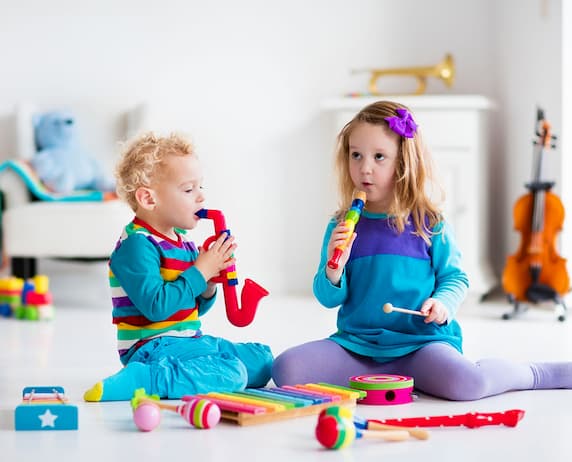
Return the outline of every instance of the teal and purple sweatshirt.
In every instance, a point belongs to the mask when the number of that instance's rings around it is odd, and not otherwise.
[[[413,234],[414,227],[408,222],[403,233],[398,233],[387,215],[370,213],[364,210],[355,230],[357,234],[350,256],[338,285],[334,285],[326,278],[327,249],[331,234],[337,224],[337,220],[330,220],[323,241],[320,264],[314,279],[313,289],[316,297],[321,304],[329,308],[340,307],[337,320],[337,331],[330,338],[345,348],[358,354],[371,357],[380,362],[386,362],[411,353],[431,342],[445,342],[462,352],[462,333],[459,325],[454,318],[458,307],[465,297],[468,286],[468,277],[461,268],[461,256],[448,225],[442,222],[435,231],[443,230],[431,236],[431,245],[427,244],[422,238]],[[423,302],[430,297],[440,300],[449,312],[448,321],[442,325],[424,323],[424,318],[395,312],[387,314],[381,309],[386,302],[398,307],[419,310]]]

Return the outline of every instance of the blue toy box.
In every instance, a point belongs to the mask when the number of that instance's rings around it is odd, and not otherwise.
[[[63,387],[57,386],[37,386],[35,387],[25,387],[23,390],[22,403],[15,409],[15,430],[78,430],[78,410],[76,406],[69,404],[68,400],[65,395]]]

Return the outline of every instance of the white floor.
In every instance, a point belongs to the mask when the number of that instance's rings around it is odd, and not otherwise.
[[[82,402],[82,393],[95,382],[117,370],[120,366],[115,351],[115,332],[111,324],[109,299],[105,279],[105,266],[96,266],[90,269],[78,267],[77,275],[63,279],[53,278],[53,291],[56,298],[56,319],[51,322],[34,322],[0,318],[0,461],[61,460],[66,461],[165,460],[222,461],[293,461],[300,462],[324,460],[351,462],[392,459],[433,461],[570,460],[569,436],[572,429],[572,390],[513,392],[475,402],[448,402],[421,395],[414,403],[397,406],[358,406],[356,412],[363,417],[377,418],[492,412],[518,408],[526,411],[525,419],[515,428],[500,427],[432,429],[430,440],[393,443],[358,440],[348,449],[328,452],[320,447],[313,434],[316,420],[315,416],[244,428],[223,422],[211,430],[195,430],[174,413],[164,412],[161,426],[149,434],[136,431],[128,402],[88,404]],[[521,360],[572,360],[572,318],[564,323],[556,322],[556,314],[548,307],[532,309],[518,320],[502,321],[499,316],[509,309],[503,299],[487,303],[466,302],[459,317],[464,328],[466,356],[476,359],[488,356],[500,356]],[[222,300],[204,320],[205,331],[237,341],[254,340],[270,344],[276,355],[292,344],[326,336],[334,330],[336,312],[323,309],[311,298],[278,298],[271,295],[261,303],[258,315],[251,326],[241,329],[233,328],[225,318]],[[14,410],[20,402],[22,388],[31,385],[61,385],[79,409],[79,431],[14,431]]]

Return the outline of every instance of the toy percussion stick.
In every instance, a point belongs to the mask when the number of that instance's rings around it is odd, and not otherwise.
[[[349,209],[346,213],[344,220],[345,224],[348,228],[348,235],[344,243],[336,247],[332,256],[327,265],[332,269],[337,269],[339,265],[339,259],[349,243],[356,225],[360,218],[366,199],[366,193],[362,191],[358,191]]]
[[[382,439],[386,441],[402,441],[408,438],[410,434],[405,431],[376,431],[358,430],[354,425],[352,421],[344,417],[333,415],[327,415],[320,418],[319,417],[315,432],[316,437],[323,446],[329,449],[341,449],[348,446],[357,438],[373,438]]]
[[[352,410],[348,408],[336,406],[330,406],[319,413],[319,419],[321,419],[331,415],[344,417],[352,420],[358,431],[363,430],[379,431],[394,430],[399,430],[408,432],[410,436],[421,440],[425,440],[429,438],[429,432],[423,429],[411,428],[400,426],[384,424],[375,421],[367,420],[359,416],[353,414]]]
[[[399,430],[408,432],[410,436],[420,440],[424,440],[428,439],[430,435],[428,431],[422,429],[414,428],[409,428],[402,426],[384,424],[374,421],[370,420],[366,420],[366,429],[373,431]]]
[[[502,412],[488,413],[470,413],[458,415],[419,417],[396,419],[373,420],[369,422],[374,422],[392,425],[397,425],[407,427],[444,427],[465,426],[469,428],[476,428],[488,425],[503,425],[511,427],[516,427],[519,421],[526,415],[524,410],[515,409]]]
[[[429,314],[419,312],[419,311],[409,309],[394,307],[391,303],[387,303],[383,305],[383,311],[388,314],[392,312],[397,312],[425,317]]]

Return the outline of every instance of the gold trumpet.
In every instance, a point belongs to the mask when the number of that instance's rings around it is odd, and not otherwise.
[[[371,95],[381,95],[377,87],[377,82],[379,78],[385,75],[403,75],[415,77],[418,82],[418,86],[415,92],[411,93],[417,95],[422,94],[426,91],[427,77],[436,77],[444,81],[447,86],[451,87],[454,81],[455,73],[454,61],[451,54],[446,54],[444,59],[438,64],[434,66],[385,69],[370,69],[365,71],[371,72],[368,88]]]

